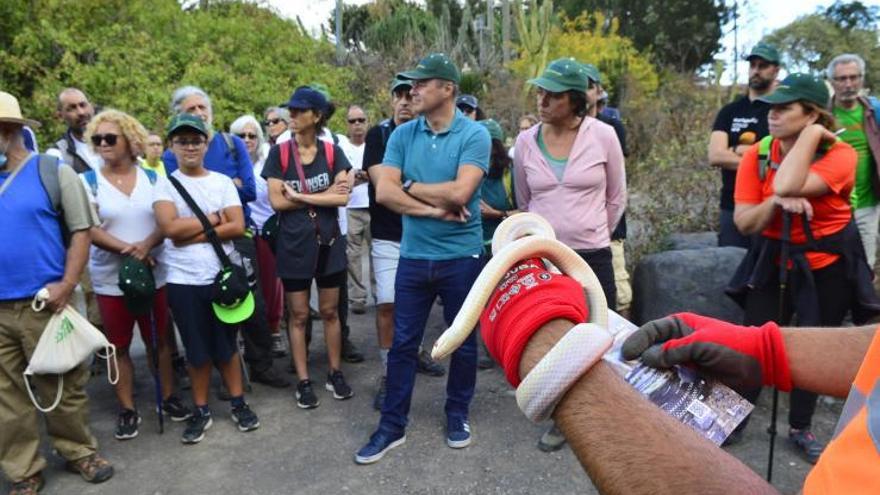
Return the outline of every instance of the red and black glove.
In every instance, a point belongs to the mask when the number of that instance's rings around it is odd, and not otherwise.
[[[548,271],[540,257],[521,261],[511,268],[496,288],[480,318],[481,335],[491,356],[503,366],[508,382],[515,387],[520,383],[519,364],[524,349],[530,338],[545,324],[554,319],[566,319],[575,324],[587,321],[588,313],[583,287],[575,280],[567,276]]]
[[[678,313],[645,324],[626,339],[622,347],[623,359],[631,360],[641,357],[645,364],[658,368],[667,368],[677,365],[691,365],[705,374],[716,378],[737,391],[754,390],[763,385],[771,385],[782,391],[791,391],[792,383],[788,361],[781,332],[775,322],[769,322],[759,327],[745,327],[691,313]]]

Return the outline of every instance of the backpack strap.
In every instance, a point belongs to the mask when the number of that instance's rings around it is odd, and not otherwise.
[[[379,125],[380,131],[382,136],[382,140],[383,146],[386,145],[390,134],[389,130],[391,119],[384,119]]]
[[[331,182],[332,182],[335,162],[335,146],[333,142],[323,141],[326,160],[329,169]]]
[[[281,175],[283,179],[289,166],[290,157],[293,152],[293,138],[286,143],[282,143],[279,147],[280,155]],[[327,141],[321,140],[324,146],[325,155],[332,181],[335,162],[335,151],[334,144]]]
[[[769,169],[775,170],[778,169],[779,165],[772,162],[771,157],[771,152],[773,137],[769,135],[762,138],[759,142],[758,158],[759,164],[759,178],[762,183],[765,179]]]
[[[220,131],[220,133],[224,140],[228,151],[231,155],[236,164],[238,164],[238,151],[233,140],[232,136],[228,133]]]
[[[59,177],[59,159],[55,156],[44,154],[40,154],[38,164],[39,177],[44,188],[50,200],[51,205],[56,212],[60,212],[61,208],[61,193]]]
[[[287,170],[289,167],[290,157],[292,152],[293,144],[292,145],[293,138],[284,143],[279,144],[280,159],[281,171],[281,179],[283,180]]]
[[[98,185],[97,180],[97,174],[94,170],[90,170],[82,173],[89,187],[91,193],[94,198],[98,197],[97,196]]]

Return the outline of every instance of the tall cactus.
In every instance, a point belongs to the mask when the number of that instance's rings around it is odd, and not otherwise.
[[[553,8],[553,0],[545,0],[542,5],[538,6],[537,0],[529,0],[528,10],[524,11],[521,1],[514,1],[516,25],[521,47],[529,54],[532,61],[528,69],[530,77],[537,77],[546,65],[548,56],[549,46],[548,42],[552,26]]]

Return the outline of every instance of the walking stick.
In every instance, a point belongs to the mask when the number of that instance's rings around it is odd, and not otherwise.
[[[162,392],[158,352],[159,354],[157,330],[153,308],[151,308],[149,314],[151,330],[152,359],[154,383],[158,417],[159,431],[160,435],[164,433],[164,417]]]
[[[777,319],[777,324],[782,324],[785,315],[784,311],[785,305],[785,294],[787,286],[788,269],[791,227],[791,216],[789,212],[782,211],[782,216],[783,224],[781,236],[781,246],[779,276],[779,297]],[[774,387],[773,391],[771,417],[771,422],[768,432],[770,436],[769,450],[767,470],[767,480],[769,484],[772,480],[772,474],[775,444],[777,433],[777,421],[779,394],[778,388]]]

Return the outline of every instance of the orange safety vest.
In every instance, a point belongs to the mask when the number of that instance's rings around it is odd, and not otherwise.
[[[814,469],[808,475],[802,492],[806,495],[833,494],[837,495],[880,494],[880,331],[877,331],[860,368],[844,406],[832,439]]]

